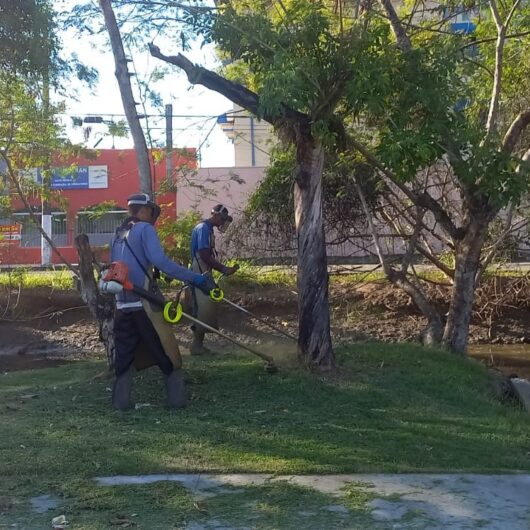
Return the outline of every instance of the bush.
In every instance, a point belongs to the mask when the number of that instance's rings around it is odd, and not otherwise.
[[[167,255],[174,260],[186,266],[190,263],[191,249],[191,234],[193,229],[201,220],[201,214],[194,210],[189,210],[185,212],[176,220],[168,217],[162,217],[157,224],[157,230],[164,249]]]

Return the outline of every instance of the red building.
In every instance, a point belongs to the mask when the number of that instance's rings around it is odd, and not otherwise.
[[[87,158],[81,157],[61,162],[60,167],[52,173],[51,186],[56,198],[52,203],[52,239],[64,257],[72,263],[77,263],[77,256],[73,244],[75,235],[86,232],[93,247],[102,247],[108,244],[116,228],[124,217],[127,197],[140,189],[135,150],[131,149],[121,150],[110,149],[94,151],[93,156]],[[41,264],[41,236],[17,195],[12,193],[12,214],[7,218],[0,218],[0,266]],[[164,188],[162,184],[166,179],[166,165],[164,151],[157,151],[153,157],[153,189],[157,192]],[[162,207],[164,214],[175,218],[177,209],[175,193],[157,193],[157,201]],[[190,148],[188,157],[180,151],[173,154],[173,168],[186,167],[193,170],[196,166],[195,151]],[[29,198],[40,220],[41,203],[39,198]],[[40,171],[30,170],[31,178],[40,182]],[[53,251],[52,264],[62,263]]]

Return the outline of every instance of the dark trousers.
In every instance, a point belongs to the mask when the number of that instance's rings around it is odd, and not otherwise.
[[[116,311],[114,322],[114,327],[116,354],[115,365],[115,375],[119,376],[127,372],[134,360],[134,354],[137,347],[142,343],[153,356],[155,361],[163,373],[167,375],[173,371],[173,365],[165,352],[159,337],[144,309],[131,311],[121,310]]]

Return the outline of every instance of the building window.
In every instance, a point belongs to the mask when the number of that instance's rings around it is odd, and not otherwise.
[[[78,212],[77,217],[77,221],[76,234],[86,234],[89,238],[91,246],[104,246],[109,244],[112,237],[115,233],[117,227],[120,225],[127,215],[127,211],[123,210],[116,210],[103,213],[91,211]]]
[[[12,217],[15,222],[20,223],[22,227],[21,232],[20,246],[27,248],[40,248],[41,244],[41,232],[30,217],[28,213],[14,213]],[[52,212],[52,242],[58,247],[64,247],[68,245],[67,226],[66,214],[62,212]],[[39,223],[41,222],[41,214],[34,214]]]

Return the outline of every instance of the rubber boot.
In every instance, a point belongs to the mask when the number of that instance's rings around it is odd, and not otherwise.
[[[166,375],[166,384],[168,407],[176,409],[180,409],[186,407],[186,391],[183,372],[182,369],[177,369],[172,371],[169,375]]]
[[[194,329],[193,332],[194,336],[192,344],[190,350],[190,354],[194,356],[199,355],[204,355],[212,353],[209,349],[204,346],[203,341],[204,343],[205,332],[201,330]]]
[[[112,405],[115,410],[127,410],[132,408],[133,404],[131,400],[131,392],[133,373],[132,367],[129,370],[116,378],[113,386],[112,397]]]

